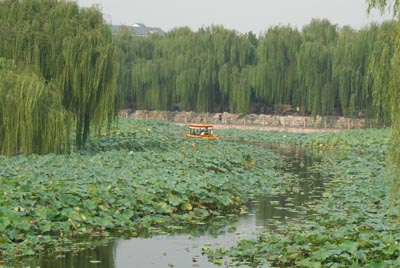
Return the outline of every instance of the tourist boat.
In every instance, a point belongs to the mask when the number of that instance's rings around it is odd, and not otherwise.
[[[189,133],[186,134],[186,137],[191,138],[197,138],[209,140],[215,140],[219,137],[218,136],[213,134],[213,126],[209,124],[189,124]]]

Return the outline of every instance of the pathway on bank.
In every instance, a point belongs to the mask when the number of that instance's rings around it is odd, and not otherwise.
[[[252,130],[274,131],[286,132],[297,133],[315,133],[336,132],[347,131],[347,129],[329,128],[307,128],[293,127],[275,126],[271,126],[249,125],[227,124],[213,124],[213,125],[216,130],[221,129],[231,129]],[[180,123],[175,123],[175,125],[184,126],[188,124]]]

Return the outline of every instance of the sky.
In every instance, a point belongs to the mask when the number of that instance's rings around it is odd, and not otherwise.
[[[150,27],[158,27],[168,32],[174,28],[188,26],[195,32],[200,28],[215,25],[221,25],[228,29],[236,30],[242,33],[252,32],[256,34],[264,33],[270,27],[281,25],[300,29],[305,25],[309,24],[313,18],[318,19],[328,19],[331,23],[336,24],[340,27],[348,25],[356,29],[360,29],[372,22],[381,22],[391,18],[387,15],[382,16],[377,10],[368,16],[366,0],[75,0],[80,7],[89,7],[93,5],[98,5],[103,14],[106,21],[113,24],[133,25],[135,23],[142,23]]]

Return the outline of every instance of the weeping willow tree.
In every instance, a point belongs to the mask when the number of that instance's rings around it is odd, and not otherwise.
[[[240,76],[241,70],[250,64],[254,63],[255,57],[253,41],[246,35],[239,35],[236,31],[227,30],[220,26],[206,27],[193,32],[187,27],[175,29],[167,33],[165,37],[150,36],[145,38],[133,37],[131,46],[134,50],[131,63],[123,63],[124,67],[133,69],[130,75],[131,86],[124,88],[130,92],[124,94],[131,97],[137,109],[144,109],[171,110],[177,107],[187,110],[202,111],[213,111],[228,108],[240,107],[241,111],[247,112],[249,105],[228,105],[232,102],[238,103],[242,101],[234,98],[241,95],[232,92],[240,89],[232,87],[232,79],[238,78],[230,72],[236,67]],[[152,47],[151,53],[145,55],[141,50],[143,46]],[[242,94],[251,94],[251,92],[242,92]],[[130,57],[130,52],[123,54]]]
[[[371,53],[368,69],[368,82],[371,86],[371,90],[373,110],[377,118],[383,121],[383,124],[390,125],[392,119],[390,105],[390,84],[392,72],[391,70],[392,66],[391,62],[394,55],[395,47],[394,47],[396,27],[397,27],[395,22],[385,22],[380,26],[380,30],[377,37],[377,41]]]
[[[301,93],[299,102],[304,110],[312,113],[312,115],[326,115],[331,114],[334,108],[336,97],[336,91],[333,84],[332,74],[333,62],[333,50],[337,35],[336,26],[325,20],[314,20],[311,23],[303,28],[303,42],[297,55],[297,59],[299,79],[299,89]]]
[[[134,99],[133,92],[131,88],[132,84],[132,77],[131,75],[133,67],[133,62],[135,58],[135,49],[133,41],[134,36],[128,27],[121,27],[114,36],[113,41],[114,46],[116,50],[117,59],[119,63],[119,65],[124,67],[119,69],[117,84],[118,91],[118,99],[117,108],[120,109],[131,108]],[[143,49],[148,46],[142,45]]]
[[[76,129],[76,145],[78,149],[84,147],[90,133],[92,127],[97,134],[106,118],[110,123],[115,113],[116,81],[117,81],[118,65],[115,60],[114,48],[112,45],[112,36],[111,31],[108,26],[104,23],[101,12],[93,8],[85,9],[78,9],[76,4],[62,2],[55,11],[56,14],[61,13],[65,14],[62,20],[58,19],[59,24],[61,22],[60,28],[54,28],[53,31],[56,36],[60,35],[60,31],[65,31],[64,23],[68,25],[69,31],[65,33],[61,41],[62,51],[62,68],[55,78],[61,80],[61,88],[63,95],[63,105],[74,114]],[[56,16],[53,20],[57,21]],[[79,25],[79,27],[73,27]]]
[[[333,62],[333,77],[335,85],[338,90],[338,96],[336,105],[341,114],[350,117],[362,113],[367,113],[367,116],[372,117],[374,113],[372,107],[371,89],[368,80],[368,70],[370,59],[372,52],[376,47],[376,42],[378,38],[379,27],[375,24],[369,26],[357,31],[349,27],[343,27],[340,31],[334,51]]]
[[[232,94],[233,96],[230,105],[233,107],[230,109],[239,113],[248,113],[251,103],[251,96],[253,89],[251,83],[251,67],[246,67],[240,72],[236,69],[233,73],[234,78],[233,83]]]
[[[400,6],[400,1],[372,0],[368,0],[369,6],[369,11],[373,8],[379,8],[383,11],[386,7],[391,11],[393,15],[397,20],[397,26],[396,31],[392,32],[392,36],[386,38],[393,40],[384,46],[383,50],[375,64],[375,70],[381,74],[375,79],[378,80],[380,78],[382,82],[377,82],[383,84],[388,83],[387,91],[389,98],[385,100],[386,104],[382,104],[382,108],[386,110],[390,113],[391,121],[391,143],[389,159],[394,171],[392,193],[392,200],[395,205],[399,205],[400,201],[399,197],[400,183],[400,115],[400,76],[399,78],[400,71],[400,20],[399,16]],[[374,89],[375,95],[382,95],[386,92],[380,93],[381,88],[375,87]],[[390,53],[392,53],[392,57],[388,60]],[[399,211],[399,220],[400,218],[400,209]],[[390,44],[394,45],[392,48]]]
[[[298,78],[296,55],[302,42],[300,32],[289,27],[274,27],[269,29],[265,35],[260,38],[257,49],[257,57],[258,61],[252,83],[254,85],[256,96],[261,98],[270,104],[292,104],[293,100],[293,94],[297,88]]]
[[[29,66],[43,81],[46,90],[55,89],[61,100],[62,108],[66,110],[72,114],[75,125],[76,147],[82,148],[89,136],[91,128],[96,134],[105,120],[112,120],[115,110],[116,85],[118,66],[115,61],[114,48],[111,43],[112,37],[110,27],[104,23],[101,13],[96,8],[80,9],[76,3],[56,0],[23,0],[19,1],[3,0],[0,4],[0,37],[0,56],[14,60],[20,66],[24,65]],[[6,115],[12,111],[5,111]],[[24,152],[30,151],[23,148]]]
[[[191,31],[189,27],[184,27],[175,29],[168,33],[165,39],[163,39],[163,45],[160,53],[165,54],[173,70],[175,81],[174,107],[170,107],[175,110],[176,106],[183,110],[195,110],[197,103],[197,93],[199,89],[199,76],[201,63],[201,59],[195,50],[195,33]]]
[[[55,84],[51,83],[46,83],[37,75],[34,72],[17,67],[13,61],[0,58],[0,153],[9,156],[21,152],[29,154],[34,153],[43,154],[51,152],[63,153],[69,151],[69,134],[71,126],[71,114],[65,110],[62,104],[62,97]]]
[[[384,40],[385,31],[393,31],[384,26],[372,25],[357,31],[349,27],[338,28],[327,20],[313,20],[300,31],[287,27],[272,27],[258,38],[253,33],[243,34],[217,26],[202,28],[195,32],[186,27],[174,29],[162,37],[151,35],[145,38],[133,36],[126,30],[116,34],[114,43],[118,51],[118,58],[121,65],[118,81],[119,95],[123,97],[126,105],[139,109],[174,110],[178,107],[184,110],[247,113],[258,105],[273,107],[277,104],[290,104],[314,115],[337,115],[354,116],[366,111],[369,117],[373,116],[378,103],[382,103],[373,88],[378,87],[379,80],[370,63],[379,59],[381,51],[380,40]],[[378,116],[379,121],[386,116],[382,111]]]

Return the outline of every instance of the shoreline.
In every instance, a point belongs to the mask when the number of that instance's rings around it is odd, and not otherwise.
[[[224,129],[232,129],[249,130],[272,131],[286,132],[293,133],[299,133],[303,134],[312,133],[323,133],[330,132],[328,133],[337,132],[348,131],[348,129],[330,128],[308,128],[280,126],[263,126],[249,125],[227,124],[211,124],[213,125],[215,130]],[[176,125],[181,126],[185,126],[188,124],[180,123],[174,123]]]
[[[170,112],[156,111],[138,110],[134,111],[130,110],[124,110],[124,112],[119,114],[121,118],[153,120],[158,120],[167,121],[177,125],[186,125],[192,123],[209,123],[214,125],[220,129],[227,129],[231,128],[253,130],[292,132],[298,133],[335,132],[354,129],[367,128],[372,128],[381,127],[381,125],[373,120],[364,118],[349,118],[337,116],[318,116],[314,117],[295,115],[278,115],[256,114],[242,114],[218,113],[214,114],[210,113],[180,112]]]

